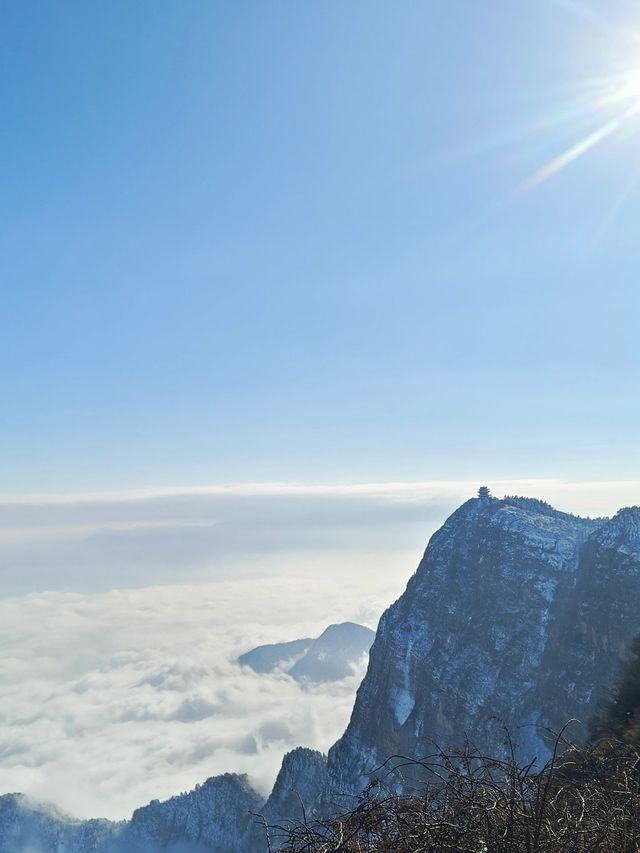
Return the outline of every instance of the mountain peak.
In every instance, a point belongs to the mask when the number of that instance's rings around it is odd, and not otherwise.
[[[469,499],[453,512],[438,531],[433,536],[430,544],[443,544],[446,539],[460,540],[474,536],[483,537],[496,535],[500,529],[510,536],[530,537],[540,541],[541,547],[550,548],[555,540],[576,537],[582,540],[603,524],[603,520],[585,518],[556,509],[547,502],[533,498],[517,496],[506,496],[502,498],[482,496]],[[540,540],[548,540],[546,545]]]
[[[631,506],[619,510],[613,517],[602,524],[596,535],[601,544],[612,549],[618,549],[631,553],[640,553],[640,506]]]
[[[484,753],[498,755],[503,747],[503,730],[491,720],[502,719],[517,738],[521,758],[544,760],[550,752],[543,733],[547,729],[558,731],[570,718],[589,719],[594,701],[608,685],[621,654],[637,629],[637,611],[640,607],[640,562],[631,552],[640,540],[640,511],[636,508],[622,511],[614,520],[582,518],[559,510],[538,499],[510,496],[500,499],[484,493],[461,505],[431,538],[422,561],[403,595],[382,617],[346,735],[329,751],[329,773],[334,789],[355,792],[370,772],[390,755],[427,755],[433,742],[456,747],[467,734]],[[603,545],[610,541],[619,551],[606,551]]]
[[[359,660],[368,653],[375,637],[375,632],[364,626],[349,622],[330,625],[310,646],[306,654],[291,667],[289,674],[296,679],[312,682],[336,681],[352,675]]]
[[[319,683],[339,680],[351,676],[363,655],[367,653],[376,635],[371,629],[353,622],[330,624],[319,637],[257,647],[245,653],[238,658],[239,663],[250,667],[257,672],[266,673],[279,670],[298,680]]]
[[[370,628],[354,622],[346,621],[347,622],[333,623],[327,627],[318,638],[316,642],[322,640],[326,640],[361,637],[363,638],[372,639],[374,633]]]

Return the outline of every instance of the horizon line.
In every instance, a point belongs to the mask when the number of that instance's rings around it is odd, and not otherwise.
[[[204,485],[148,486],[96,491],[0,493],[0,505],[61,504],[132,502],[166,498],[236,496],[252,497],[313,496],[355,496],[375,498],[415,500],[433,498],[433,491],[469,490],[473,497],[480,486],[487,485],[492,491],[503,487],[548,488],[560,491],[577,489],[581,492],[606,489],[637,488],[640,496],[640,480],[578,480],[563,478],[501,478],[497,479],[458,479],[368,481],[320,483],[311,481],[259,481],[215,483]]]

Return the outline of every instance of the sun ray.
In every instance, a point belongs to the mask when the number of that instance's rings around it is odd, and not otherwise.
[[[527,179],[521,183],[519,189],[524,192],[534,189],[558,173],[626,125],[628,121],[640,113],[640,95],[638,99],[619,115],[615,116],[600,127],[553,159]]]
[[[597,130],[553,159],[523,182],[520,186],[520,190],[524,192],[534,189],[558,173],[613,133],[620,127],[619,119],[613,119]]]

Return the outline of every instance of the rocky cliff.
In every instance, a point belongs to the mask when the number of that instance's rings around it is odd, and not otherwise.
[[[328,755],[328,789],[351,791],[361,788],[370,770],[389,756],[397,753],[418,757],[433,752],[434,742],[444,747],[459,744],[465,735],[488,754],[499,754],[504,749],[504,728],[508,726],[522,759],[546,761],[554,733],[572,718],[587,723],[616,674],[621,657],[640,628],[640,508],[624,509],[611,520],[589,520],[557,511],[541,501],[518,498],[500,500],[488,498],[470,500],[454,513],[432,539],[403,596],[383,615],[371,653],[368,671],[359,690],[348,729]],[[584,727],[573,726],[572,737],[584,737]]]

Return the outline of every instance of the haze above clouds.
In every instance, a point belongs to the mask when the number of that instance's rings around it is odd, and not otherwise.
[[[478,482],[411,482],[403,483],[339,485],[267,484],[137,491],[99,495],[53,496],[6,496],[0,500],[0,587],[4,595],[46,590],[93,591],[168,583],[203,582],[230,577],[301,573],[311,575],[315,570],[352,571],[365,566],[368,572],[407,573],[415,563],[429,536],[459,503],[476,493]],[[566,510],[591,515],[611,514],[622,505],[639,502],[640,486],[637,482],[576,483],[546,480],[519,480],[490,483],[496,494],[515,493],[541,497]]]

